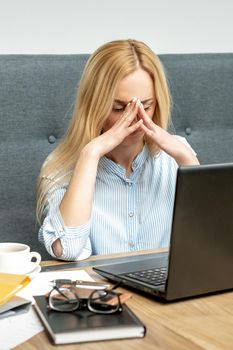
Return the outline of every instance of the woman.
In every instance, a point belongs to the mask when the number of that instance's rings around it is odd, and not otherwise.
[[[63,141],[50,155],[43,166],[38,181],[37,212],[41,225],[39,232],[39,239],[53,257],[65,260],[79,260],[87,258],[92,254],[103,254],[135,250],[165,247],[169,245],[177,166],[199,164],[194,152],[184,139],[170,134],[166,131],[170,114],[170,98],[166,79],[162,65],[158,58],[146,44],[135,40],[119,40],[105,44],[94,52],[87,63],[80,82],[72,120]]]

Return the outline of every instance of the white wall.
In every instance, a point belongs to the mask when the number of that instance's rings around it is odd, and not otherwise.
[[[203,52],[233,52],[233,0],[110,0],[0,0],[0,54],[19,53],[33,53],[37,54],[50,53],[56,54],[65,53],[91,53],[100,45],[107,41],[122,38],[133,38],[145,41],[158,53]]]

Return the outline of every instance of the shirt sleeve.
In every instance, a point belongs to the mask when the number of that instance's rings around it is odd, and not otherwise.
[[[39,230],[38,237],[40,242],[45,245],[45,247],[50,255],[55,258],[63,260],[71,261],[82,260],[88,258],[92,252],[91,245],[89,237],[90,229],[90,220],[86,223],[82,225],[75,227],[69,227],[65,226],[63,219],[60,212],[59,207],[61,201],[66,191],[66,187],[63,187],[55,190],[49,199],[48,204],[44,211],[44,218],[43,223]],[[55,256],[52,247],[53,242],[58,239],[60,239],[62,247],[63,252],[60,257]]]

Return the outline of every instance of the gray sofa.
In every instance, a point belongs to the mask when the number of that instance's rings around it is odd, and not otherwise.
[[[59,142],[68,124],[72,111],[77,85],[88,55],[2,55],[0,59],[0,204],[0,242],[13,241],[24,242],[41,253],[43,259],[51,258],[37,239],[37,233],[38,229],[35,218],[35,189],[36,179],[43,161]],[[174,127],[177,134],[185,136],[190,143],[197,152],[201,163],[233,162],[233,53],[225,54],[181,54],[159,55],[166,70],[173,98],[173,107],[172,118]]]

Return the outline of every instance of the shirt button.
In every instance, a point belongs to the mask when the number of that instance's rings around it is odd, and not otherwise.
[[[134,247],[136,245],[131,241],[130,240],[129,245],[130,247]]]
[[[132,184],[131,182],[130,182],[128,182],[128,186],[130,186],[131,188]]]
[[[129,214],[129,217],[133,217],[134,215],[133,211],[132,213],[131,211]]]

